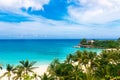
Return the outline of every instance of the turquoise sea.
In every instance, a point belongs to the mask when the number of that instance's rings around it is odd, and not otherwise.
[[[80,51],[87,50],[97,52],[99,53],[101,50],[99,49],[93,49],[77,48],[73,48],[73,46],[78,45],[78,43],[81,41],[78,39],[41,39],[39,40],[0,40],[0,64],[1,64],[5,65],[9,63],[12,64],[19,64],[17,63],[21,60],[25,60],[27,59],[31,61],[36,61],[38,62],[36,63],[41,65],[50,63],[53,59],[57,58],[63,61],[69,53],[73,53],[78,50],[82,50]]]

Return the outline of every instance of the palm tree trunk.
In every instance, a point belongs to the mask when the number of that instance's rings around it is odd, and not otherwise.
[[[21,80],[22,80],[21,76],[20,79]]]
[[[8,76],[8,80],[10,80],[10,76]]]
[[[26,69],[25,72],[26,76],[28,74]]]
[[[78,80],[77,76],[76,75],[76,80]]]

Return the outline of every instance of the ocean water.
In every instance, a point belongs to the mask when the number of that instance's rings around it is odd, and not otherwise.
[[[0,64],[6,65],[7,64],[15,64],[13,65],[19,64],[19,61],[29,59],[27,60],[33,61],[37,61],[38,66],[39,65],[48,64],[54,59],[57,58],[61,60],[62,61],[64,61],[66,57],[68,54],[76,52],[78,50],[82,50],[80,51],[86,50],[91,51],[98,52],[98,53],[102,51],[99,49],[94,49],[78,48],[73,48],[73,46],[78,45],[80,41],[79,39],[42,39],[40,40],[0,40]]]

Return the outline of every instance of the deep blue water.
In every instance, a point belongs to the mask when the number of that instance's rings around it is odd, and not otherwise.
[[[25,60],[27,59],[31,61],[37,61],[38,64],[46,64],[50,63],[53,59],[57,58],[63,61],[65,58],[69,53],[73,53],[78,50],[85,50],[85,48],[74,48],[72,47],[76,45],[81,41],[78,39],[43,39],[39,40],[0,40],[0,64],[4,64],[4,65],[9,63],[12,64],[19,64],[17,63],[21,60]],[[88,49],[87,50],[97,51],[97,52],[102,50],[96,49]]]

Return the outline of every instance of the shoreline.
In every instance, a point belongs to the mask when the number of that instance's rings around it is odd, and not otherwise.
[[[120,50],[120,49],[114,48],[108,48],[103,50],[108,50],[106,51],[111,50],[109,51],[114,50]]]

